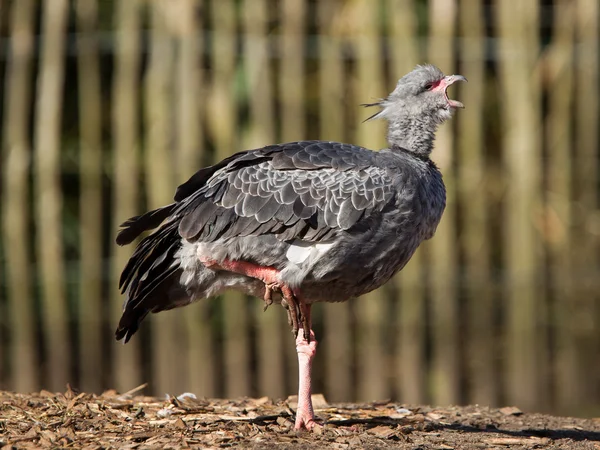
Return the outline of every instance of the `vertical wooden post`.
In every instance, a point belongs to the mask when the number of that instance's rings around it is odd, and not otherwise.
[[[102,350],[102,241],[102,169],[103,165],[101,127],[101,100],[100,71],[98,53],[98,43],[96,39],[98,6],[96,0],[77,0],[76,7],[78,38],[78,73],[79,95],[80,141],[80,252],[79,307],[79,365],[80,381],[79,386],[83,391],[100,393],[102,379],[100,375],[104,366]]]
[[[279,83],[279,95],[282,106],[281,113],[282,141],[288,141],[306,139],[304,134],[306,129],[304,104],[305,96],[305,52],[304,47],[306,12],[306,0],[281,0],[280,70],[278,75]]]
[[[454,404],[460,402],[460,362],[458,326],[459,322],[457,287],[458,248],[456,244],[456,179],[453,169],[454,156],[453,152],[454,138],[452,130],[454,123],[451,121],[441,127],[438,132],[432,158],[438,165],[443,175],[447,193],[446,209],[433,241],[426,244],[430,253],[431,309],[432,354],[431,375],[432,403],[441,405]],[[429,25],[428,60],[449,75],[454,73],[453,42],[456,29],[457,5],[456,0],[433,0],[429,7]],[[456,91],[456,86],[451,91]]]
[[[113,224],[113,242],[119,225],[124,221],[138,212],[139,206],[139,150],[138,87],[139,83],[138,74],[140,59],[140,0],[128,0],[117,4],[115,11],[116,21],[117,42],[115,60],[115,77],[113,88],[112,128],[114,133],[113,152],[113,169],[114,173],[112,190]],[[137,336],[125,346],[113,346],[113,387],[119,391],[124,392],[141,384],[140,338]],[[131,247],[119,247],[114,244],[111,248],[111,264],[112,282],[111,299],[113,324],[115,328],[121,315],[123,298],[117,288],[120,274],[132,252]]]
[[[176,63],[176,81],[175,90],[177,98],[177,139],[178,147],[177,164],[175,178],[177,183],[184,183],[202,163],[205,150],[203,143],[204,134],[201,122],[203,109],[201,100],[204,93],[204,72],[201,65],[204,49],[204,43],[202,30],[198,15],[201,0],[182,0],[176,17],[178,48],[178,57]]]
[[[497,346],[494,325],[494,294],[491,284],[490,236],[487,230],[489,201],[486,183],[484,124],[486,98],[485,87],[485,45],[483,9],[480,0],[461,0],[459,12],[460,34],[460,74],[467,74],[469,81],[468,85],[461,86],[459,98],[466,108],[458,112],[457,154],[459,158],[457,178],[457,195],[461,208],[461,232],[459,241],[464,257],[464,294],[466,298],[467,328],[466,333],[466,369],[469,388],[468,402],[484,405],[495,405],[499,401],[498,394],[499,379],[496,364]]]
[[[271,84],[272,73],[268,29],[268,7],[265,0],[246,0],[243,4],[243,29],[246,37],[243,55],[249,96],[249,123],[247,135],[243,145],[244,148],[255,148],[270,144],[275,141],[274,91]],[[257,374],[259,395],[267,395],[274,398],[281,398],[286,394],[285,377],[284,348],[292,345],[293,339],[285,322],[286,315],[281,307],[275,306],[263,313],[264,304],[256,299],[252,299],[252,308],[255,318],[257,341]]]
[[[396,396],[399,401],[416,404],[425,402],[426,385],[425,356],[426,336],[425,293],[423,275],[423,250],[418,250],[394,281],[399,293],[396,324],[398,328],[393,331],[397,339],[395,345],[394,372]],[[395,80],[414,69],[419,60],[419,42],[416,10],[414,0],[387,0],[390,35],[389,45],[393,71],[391,79]]]
[[[545,312],[540,290],[540,264],[538,231],[534,227],[534,216],[541,206],[540,185],[540,137],[541,132],[540,111],[540,82],[535,70],[538,59],[539,39],[538,35],[539,19],[538,3],[534,1],[505,0],[496,2],[499,39],[499,78],[501,90],[501,115],[503,127],[503,155],[505,166],[505,176],[509,181],[505,197],[503,250],[506,277],[504,281],[507,306],[506,315],[506,401],[510,404],[518,404],[525,409],[539,408],[541,385],[541,351],[539,327],[539,319]]]
[[[554,357],[556,379],[554,384],[556,402],[561,411],[575,412],[574,409],[584,401],[582,380],[578,371],[576,342],[574,338],[578,324],[572,320],[577,316],[572,310],[574,305],[573,260],[571,239],[572,235],[572,158],[573,154],[572,143],[571,110],[573,99],[573,57],[575,5],[570,2],[563,2],[555,5],[552,43],[547,52],[548,94],[548,116],[545,123],[548,149],[548,189],[546,193],[545,229],[545,237],[550,256],[550,273],[549,286],[552,290],[554,302],[554,312],[551,332],[556,336]]]
[[[280,142],[286,142],[305,139],[306,126],[304,102],[305,96],[305,51],[304,47],[306,14],[306,0],[280,0],[279,5],[279,15],[281,22],[281,28],[278,36],[279,62],[279,69],[276,75],[278,88],[277,93],[281,107],[281,126],[279,138]],[[297,355],[293,338],[285,340],[283,345],[287,365],[290,369],[287,374],[287,386],[297,387]],[[317,314],[318,306],[313,309],[313,321]]]
[[[43,331],[45,343],[47,379],[45,383],[46,387],[55,391],[62,391],[70,380],[70,343],[68,329],[69,313],[66,296],[63,253],[62,226],[62,201],[60,155],[61,110],[64,75],[64,35],[66,28],[68,5],[66,0],[47,0],[43,2],[42,17],[42,47],[39,74],[37,82],[37,105],[35,117],[35,143],[34,147],[35,167],[35,186],[37,230],[36,237],[36,253],[38,257],[42,285]]]
[[[235,6],[233,0],[220,0],[211,4],[212,23],[214,40],[211,54],[212,78],[209,124],[216,151],[215,160],[220,160],[239,150],[239,133],[235,100],[235,74],[237,67],[237,59],[235,42],[236,24]],[[247,298],[241,293],[231,292],[222,296],[218,303],[223,315],[224,331],[225,396],[233,397],[250,394],[250,378],[247,373],[249,367],[248,316]]]
[[[384,291],[381,289],[364,296],[357,300],[355,306],[357,313],[357,399],[363,401],[380,400],[390,396],[387,361],[384,354],[382,323],[384,321],[387,297]],[[385,85],[378,34],[380,8],[367,0],[355,0],[350,6],[354,25],[353,34],[357,69],[355,95],[356,102],[367,102],[386,95],[391,89]],[[379,121],[358,125],[355,142],[368,148],[380,148],[384,146],[385,124]]]
[[[339,15],[342,4],[339,0],[321,0],[317,6],[318,22],[320,38],[319,43],[320,58],[319,63],[320,107],[320,138],[326,140],[345,141],[345,90],[344,57],[342,53],[342,42]],[[349,401],[353,392],[351,372],[352,368],[352,338],[350,316],[350,303],[326,304],[322,306],[324,315],[324,335],[321,343],[326,358],[321,361],[326,362],[325,393],[329,401]]]
[[[148,209],[156,208],[171,202],[175,185],[173,174],[174,149],[171,123],[173,110],[173,65],[174,61],[173,38],[166,23],[169,4],[163,0],[153,0],[148,3],[150,19],[150,45],[149,63],[145,78],[144,88],[145,108],[145,130],[146,136],[144,156],[145,182]],[[184,384],[182,378],[187,375],[187,370],[175,371],[171,370],[179,363],[180,355],[172,348],[183,340],[177,322],[177,317],[182,311],[169,311],[151,316],[153,391],[157,393],[172,392],[182,389]]]
[[[180,183],[188,179],[201,165],[205,158],[204,138],[203,133],[201,100],[205,94],[203,83],[204,75],[201,64],[204,48],[202,29],[198,19],[199,0],[183,0],[179,9],[178,28],[179,52],[176,69],[177,73],[176,93],[178,108],[177,113],[178,161],[176,181]],[[185,389],[198,395],[207,397],[216,395],[214,363],[207,364],[207,360],[213,362],[213,351],[214,341],[209,313],[210,305],[206,299],[193,305],[183,313],[186,322],[187,340],[187,384]]]
[[[8,322],[10,326],[11,344],[8,350],[11,366],[8,388],[20,392],[31,392],[39,387],[39,369],[36,352],[35,323],[36,316],[33,296],[31,262],[29,258],[31,239],[29,231],[30,220],[29,197],[30,190],[29,181],[31,150],[29,138],[29,120],[31,96],[31,66],[34,47],[34,18],[36,2],[32,0],[25,0],[18,3],[13,3],[10,15],[10,51],[7,64],[4,116],[4,148],[2,178],[2,233],[6,265],[6,277],[8,300]]]
[[[582,394],[587,399],[597,399],[600,392],[597,381],[600,374],[600,363],[597,356],[600,344],[598,333],[600,322],[600,297],[598,291],[598,283],[597,270],[599,263],[598,253],[600,241],[597,225],[597,221],[599,205],[598,186],[599,181],[598,162],[600,146],[598,127],[600,120],[600,89],[598,83],[600,68],[599,56],[600,38],[600,4],[593,0],[577,0],[575,13],[576,53],[574,81],[576,87],[574,141],[576,156],[574,162],[574,191],[577,207],[573,209],[573,228],[572,232],[573,264],[577,276],[572,295],[572,323],[577,325],[571,330],[574,334],[577,371],[580,377],[578,381],[583,387]]]

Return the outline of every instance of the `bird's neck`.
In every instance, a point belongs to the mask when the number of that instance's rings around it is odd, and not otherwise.
[[[429,157],[433,148],[433,145],[438,124],[434,120],[425,118],[398,117],[396,120],[389,120],[387,140],[391,149],[398,148],[403,148],[412,152],[422,157]]]

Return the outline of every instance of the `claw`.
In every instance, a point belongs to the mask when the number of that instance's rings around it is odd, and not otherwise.
[[[273,303],[272,294],[275,289],[277,286],[273,283],[269,284],[265,284],[265,289],[264,300],[265,304],[263,310],[265,313],[269,306]]]
[[[298,311],[298,303],[292,291],[288,286],[282,285],[280,288],[282,292],[288,311],[288,322],[292,328],[292,332],[296,337],[299,329],[298,318],[299,316]]]
[[[304,339],[309,343],[311,342],[310,330],[311,328],[310,305],[305,304],[304,302],[300,302],[299,306],[300,312],[300,318],[302,323],[303,335]]]

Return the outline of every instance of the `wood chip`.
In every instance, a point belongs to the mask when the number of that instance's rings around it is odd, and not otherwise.
[[[323,394],[313,394],[311,397],[314,411],[319,410],[328,409],[329,405],[325,398]],[[288,397],[286,401],[290,408],[294,410],[297,409],[298,401],[298,395],[293,395]]]
[[[325,398],[323,394],[315,394],[311,396],[311,397],[314,410],[319,410],[326,409],[330,406],[329,405]]]
[[[494,445],[510,446],[515,445],[545,445],[549,444],[551,440],[547,438],[539,438],[531,437],[529,438],[499,438],[487,439],[483,442],[487,443],[485,444]]]
[[[323,426],[317,423],[313,426],[312,433],[318,436],[322,435],[323,433]]]
[[[265,396],[254,400],[254,402],[253,400],[254,406],[261,406],[270,402],[270,398]]]
[[[94,450],[105,448],[133,449],[158,448],[221,448],[226,447],[247,448],[268,447],[289,448],[377,448],[397,446],[399,439],[409,443],[409,448],[427,448],[443,450],[467,448],[575,448],[587,438],[600,432],[600,421],[587,419],[563,418],[531,413],[516,417],[513,409],[506,415],[495,409],[477,406],[438,408],[410,405],[410,415],[400,414],[397,405],[384,403],[343,404],[328,405],[316,413],[317,419],[326,426],[318,425],[310,432],[293,432],[292,412],[286,403],[265,398],[207,399],[172,402],[168,399],[143,396],[120,400],[110,391],[107,396],[69,392],[64,395],[51,393],[22,394],[0,391],[0,446],[9,449],[83,448]],[[529,430],[547,430],[549,438],[528,437]],[[170,416],[158,419],[157,412],[163,409],[170,411]],[[465,428],[445,427],[440,419],[457,426]],[[323,401],[320,406],[327,404],[323,399],[314,398],[315,403]]]
[[[187,426],[184,421],[180,418],[177,418],[173,424],[173,427],[180,429],[187,429]]]
[[[368,433],[373,434],[383,439],[388,439],[392,437],[397,435],[397,431],[387,426],[378,426],[368,430]]]
[[[286,418],[282,417],[278,417],[276,420],[277,424],[287,429],[291,428],[294,425],[293,422]]]
[[[508,416],[518,416],[523,414],[523,413],[519,408],[512,406],[508,406],[500,409],[500,411],[503,415]]]

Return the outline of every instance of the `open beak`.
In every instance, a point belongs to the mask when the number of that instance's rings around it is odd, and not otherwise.
[[[447,88],[453,84],[458,81],[462,81],[466,82],[468,81],[464,76],[460,75],[450,75],[445,77],[444,77],[442,81],[439,86],[440,89],[443,89],[445,97],[447,101],[449,106],[453,108],[464,108],[463,104],[457,100],[449,99],[447,93]]]

